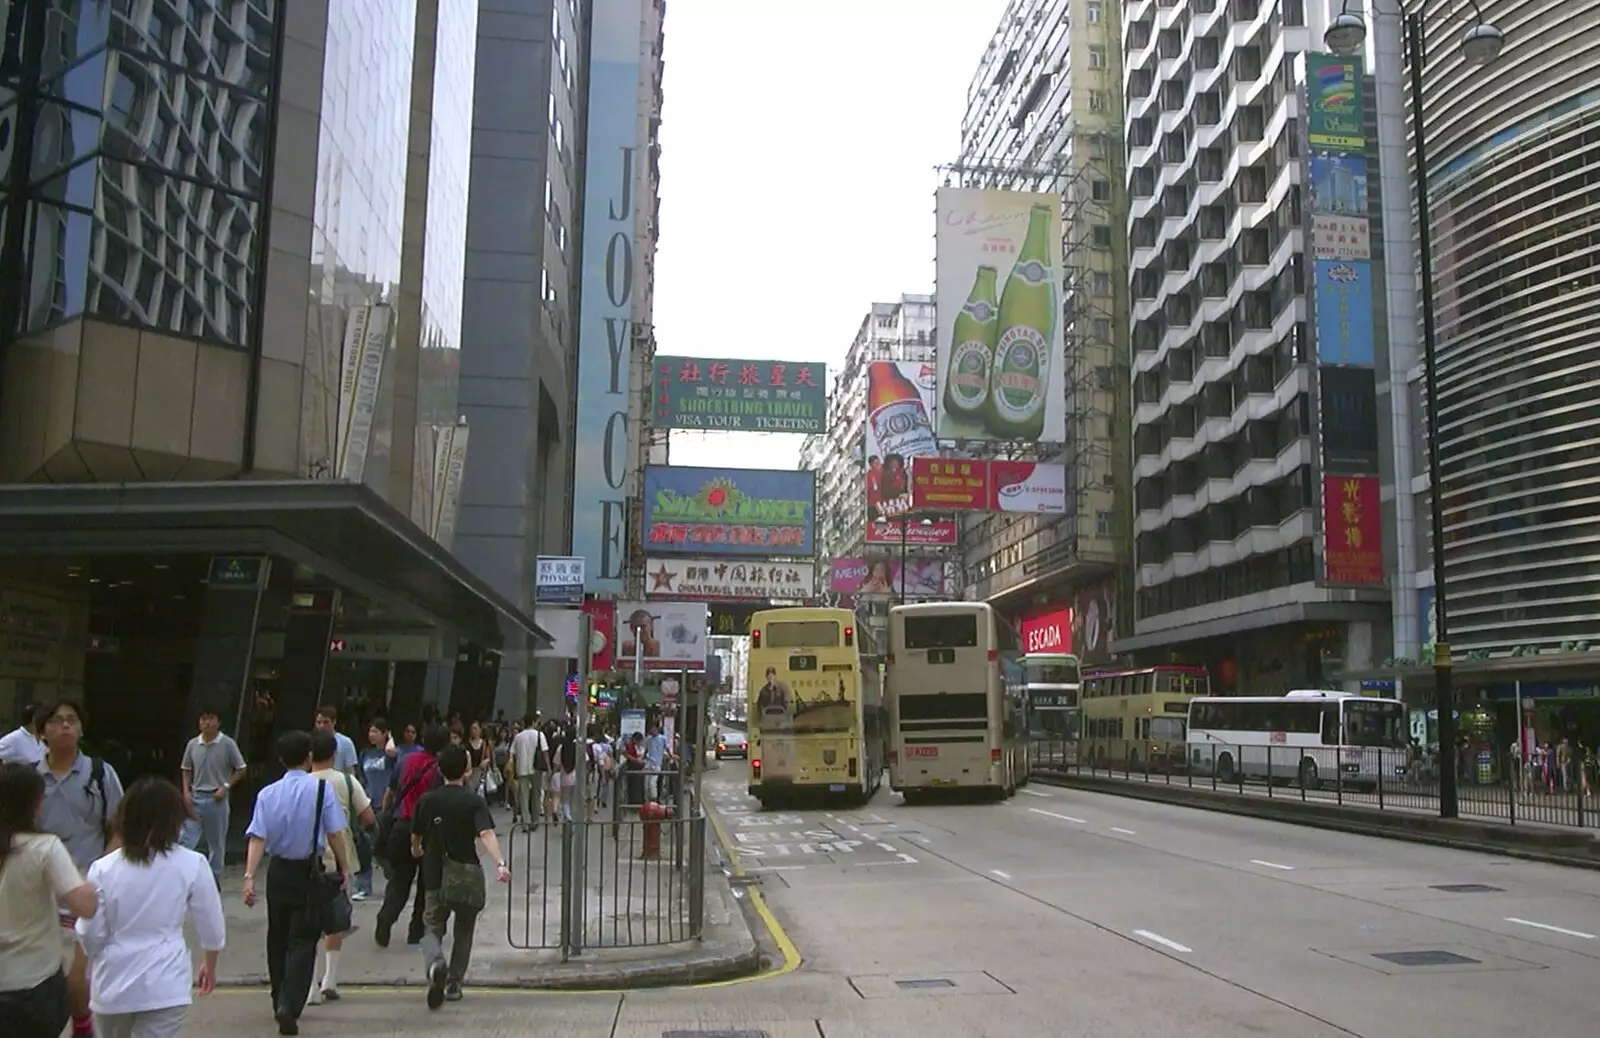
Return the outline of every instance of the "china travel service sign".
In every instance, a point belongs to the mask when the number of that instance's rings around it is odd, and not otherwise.
[[[650,554],[811,556],[814,549],[815,476],[811,471],[725,469],[684,467],[648,466],[644,472],[643,541]]]
[[[797,601],[811,598],[815,593],[815,571],[812,563],[790,562],[777,563],[732,561],[725,559],[693,558],[650,558],[646,567],[646,592],[648,597],[776,601]]]

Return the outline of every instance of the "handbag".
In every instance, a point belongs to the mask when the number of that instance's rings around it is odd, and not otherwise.
[[[343,888],[343,876],[324,871],[320,846],[322,833],[322,809],[327,788],[326,780],[318,780],[317,796],[314,805],[314,820],[311,856],[308,861],[309,881],[305,909],[323,935],[343,934],[351,928],[353,919],[353,906]]]
[[[438,895],[442,904],[454,909],[466,911],[481,911],[486,905],[487,899],[486,880],[482,867],[476,863],[470,864],[455,861],[446,854],[444,858],[441,883]]]

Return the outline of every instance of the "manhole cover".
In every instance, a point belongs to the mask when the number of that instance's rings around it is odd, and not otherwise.
[[[1480,964],[1481,960],[1471,958],[1444,950],[1420,950],[1383,953],[1374,953],[1374,957],[1398,966],[1409,967],[1442,966]]]
[[[770,1033],[763,1030],[670,1030],[663,1032],[662,1038],[771,1038]]]
[[[953,980],[939,978],[935,979],[924,979],[898,980],[894,982],[898,988],[907,990],[945,988],[952,988],[956,986]]]
[[[1504,892],[1504,888],[1480,883],[1461,883],[1457,884],[1445,884],[1433,885],[1432,888],[1441,891],[1455,893],[1475,893]]]

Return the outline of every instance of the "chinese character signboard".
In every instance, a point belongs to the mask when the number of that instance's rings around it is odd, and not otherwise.
[[[1382,587],[1385,583],[1381,533],[1379,478],[1371,475],[1359,476],[1328,475],[1323,478],[1324,546],[1324,582],[1328,585],[1367,587]]]
[[[644,669],[688,670],[699,671],[704,669],[707,644],[708,606],[700,602],[653,601],[649,602],[621,602],[617,604],[614,666],[631,668],[641,653]]]
[[[582,604],[584,594],[585,560],[577,557],[538,556],[536,560],[535,587],[535,602],[539,604]]]
[[[1063,465],[1016,461],[986,461],[935,457],[914,459],[912,467],[912,508],[919,511],[990,511],[1064,514],[1066,501],[1066,471]]]
[[[1365,152],[1363,85],[1363,63],[1361,57],[1314,53],[1307,53],[1306,68],[1309,142],[1313,151],[1360,153]]]
[[[654,363],[652,398],[655,428],[810,433],[826,431],[826,369],[824,364],[758,360],[658,356]]]
[[[1372,256],[1370,232],[1367,162],[1365,155],[1339,155],[1312,153],[1308,159],[1311,185],[1312,248],[1314,259],[1370,262]]]
[[[815,593],[815,571],[810,562],[748,562],[702,558],[650,558],[646,567],[646,594],[650,597],[779,601],[809,600]]]
[[[738,602],[718,601],[710,605],[710,626],[712,636],[734,636],[749,635],[754,614],[759,610],[770,607],[767,601],[753,602]]]
[[[1314,302],[1317,356],[1319,364],[1373,367],[1375,363],[1372,268],[1370,263],[1318,259],[1313,261],[1315,297]]]
[[[644,473],[643,540],[649,553],[781,556],[810,556],[813,552],[815,480],[811,471],[757,470],[648,466]]]

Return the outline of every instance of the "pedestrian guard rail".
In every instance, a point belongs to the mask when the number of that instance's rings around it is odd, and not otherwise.
[[[1287,798],[1388,810],[1436,813],[1439,809],[1438,776],[1431,756],[1404,748],[1301,747],[1284,745],[1246,745],[1225,743],[1152,745],[1126,750],[1114,757],[1087,743],[1034,739],[1030,744],[1030,766],[1034,772],[1185,786],[1244,796]],[[1600,804],[1591,793],[1598,783],[1586,761],[1562,769],[1531,765],[1512,752],[1476,751],[1462,755],[1457,777],[1459,815],[1514,825],[1520,823],[1593,828],[1600,825]]]
[[[618,774],[605,782],[605,808],[595,796],[573,821],[516,824],[509,835],[507,858],[513,878],[506,919],[508,944],[520,949],[560,949],[564,961],[591,949],[651,947],[698,941],[704,932],[708,821],[678,772],[648,769]]]

